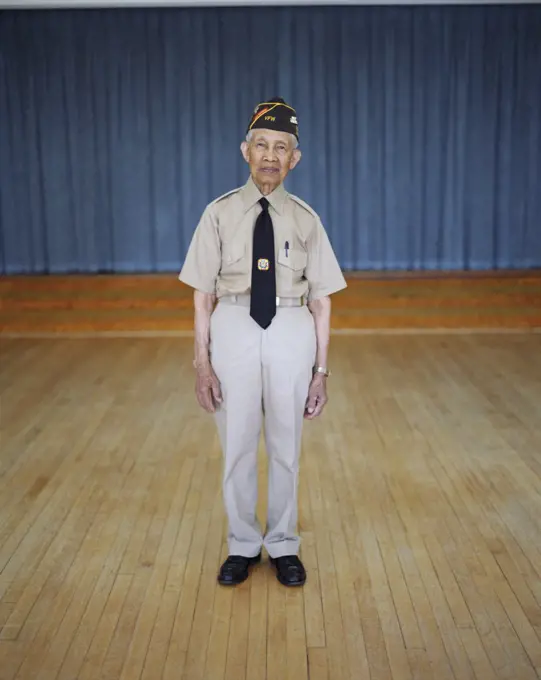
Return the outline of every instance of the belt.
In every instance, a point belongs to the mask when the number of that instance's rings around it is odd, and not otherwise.
[[[224,295],[218,300],[227,304],[238,304],[246,306],[250,305],[250,294],[239,294],[237,295]],[[304,305],[305,301],[303,297],[297,297],[293,298],[285,297],[280,297],[276,296],[276,307],[300,307]]]

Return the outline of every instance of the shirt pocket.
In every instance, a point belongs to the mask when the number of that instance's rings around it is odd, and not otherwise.
[[[246,243],[242,241],[236,241],[234,240],[230,242],[224,242],[222,248],[222,272],[229,274],[242,274],[246,272]]]
[[[290,249],[286,251],[285,249],[280,249],[277,258],[278,263],[289,270],[293,273],[297,273],[297,277],[300,278],[305,270],[307,263],[307,252],[301,249]]]

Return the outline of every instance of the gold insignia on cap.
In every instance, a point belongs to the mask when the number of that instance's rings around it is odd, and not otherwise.
[[[269,269],[269,260],[265,258],[259,258],[258,261],[257,265],[259,270],[264,271],[268,271]]]

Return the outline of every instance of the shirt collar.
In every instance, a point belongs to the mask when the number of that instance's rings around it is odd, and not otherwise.
[[[263,196],[262,194],[253,181],[251,175],[242,190],[242,197],[245,211],[247,211],[255,205]],[[273,192],[266,197],[273,209],[280,214],[283,210],[285,200],[287,196],[287,192],[283,184],[280,184]]]

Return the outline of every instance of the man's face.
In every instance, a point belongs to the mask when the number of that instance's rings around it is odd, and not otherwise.
[[[299,161],[301,155],[299,150],[294,148],[294,138],[286,133],[272,130],[256,129],[252,134],[250,142],[242,142],[241,149],[244,157],[250,168],[251,176],[258,187],[263,188],[268,194],[284,181],[289,171],[293,169]]]

